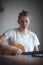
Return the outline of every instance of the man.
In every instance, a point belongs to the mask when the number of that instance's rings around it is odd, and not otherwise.
[[[18,19],[17,23],[18,21],[19,27],[20,28],[10,30],[6,32],[2,35],[0,37],[0,46],[4,48],[5,49],[11,50],[12,51],[17,54],[22,53],[22,51],[18,48],[14,47],[10,45],[6,45],[3,43],[6,39],[7,41],[9,38],[12,43],[12,45],[18,44],[22,44],[24,46],[25,50],[25,52],[30,52],[36,50],[34,51],[39,51],[38,47],[40,44],[36,34],[32,32],[28,29],[30,24],[30,17],[29,12],[23,10],[23,11],[19,13]]]

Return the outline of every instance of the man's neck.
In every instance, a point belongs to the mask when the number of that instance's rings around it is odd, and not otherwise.
[[[24,34],[28,34],[29,30],[26,28],[22,29],[24,28],[20,28],[19,31]]]

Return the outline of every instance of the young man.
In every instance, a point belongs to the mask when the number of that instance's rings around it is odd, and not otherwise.
[[[29,12],[23,10],[23,11],[19,13],[18,19],[17,23],[18,21],[19,27],[20,28],[10,30],[6,32],[2,35],[0,37],[0,46],[4,48],[12,51],[17,54],[19,53],[23,53],[22,52],[19,48],[14,47],[10,45],[7,45],[3,44],[4,41],[9,39],[12,43],[12,45],[19,44],[19,43],[23,45],[25,49],[25,52],[29,52],[34,51],[35,48],[35,51],[39,51],[38,47],[40,44],[38,39],[35,33],[32,32],[28,29],[30,24],[30,17]]]

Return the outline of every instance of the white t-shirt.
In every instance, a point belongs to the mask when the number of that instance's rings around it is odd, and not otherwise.
[[[10,30],[6,32],[5,33],[7,39],[9,39],[10,38],[13,43],[16,44],[18,43],[19,45],[19,43],[23,45],[25,49],[25,52],[30,52],[34,50],[34,47],[39,45],[40,43],[36,34],[30,31],[29,32],[28,34],[24,34],[19,31],[19,29],[13,29],[11,30]]]

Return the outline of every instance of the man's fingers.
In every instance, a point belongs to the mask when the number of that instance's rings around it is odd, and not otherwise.
[[[16,52],[17,55],[22,54],[22,50],[18,49]]]

